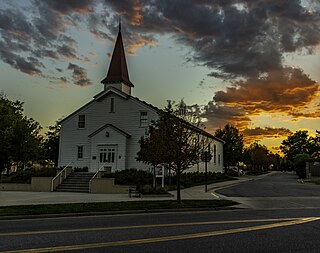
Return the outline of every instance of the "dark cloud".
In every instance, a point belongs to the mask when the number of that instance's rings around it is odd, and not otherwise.
[[[212,102],[205,106],[204,111],[202,115],[202,117],[206,119],[205,125],[208,131],[213,132],[218,128],[222,128],[227,124],[231,123],[239,129],[244,130],[248,125],[251,121],[249,117],[247,116],[245,111],[239,106],[230,106],[219,104]]]
[[[51,9],[64,14],[67,14],[71,12],[85,13],[93,11],[92,10],[92,6],[95,1],[93,0],[70,0],[64,1],[50,0],[46,0],[45,2]]]
[[[77,51],[78,47],[77,41],[65,33],[69,27],[76,24],[72,20],[74,19],[79,21],[78,15],[88,13],[91,15],[92,7],[97,1],[72,0],[66,1],[60,1],[50,0],[46,1],[32,0],[29,12],[24,12],[18,8],[14,8],[13,6],[0,9],[0,59],[14,68],[24,73],[31,75],[36,75],[53,80],[57,79],[53,76],[44,75],[42,70],[46,68],[43,59],[48,58],[53,60],[68,59],[84,60],[88,61],[88,58],[82,59]],[[77,80],[78,84],[83,86],[91,81],[85,78]],[[60,81],[66,82],[61,79]]]
[[[72,47],[65,44],[61,46],[57,46],[57,51],[60,55],[69,59],[76,59],[78,58],[76,54],[77,54],[77,51]]]
[[[189,58],[198,63],[214,69],[210,75],[221,78],[249,77],[258,76],[262,73],[281,69],[283,65],[283,53],[296,51],[305,48],[311,48],[319,44],[320,40],[319,26],[320,18],[318,5],[311,10],[301,5],[299,0],[260,0],[214,1],[171,0],[155,1],[124,1],[108,0],[107,4],[112,6],[115,11],[127,20],[130,25],[130,29],[138,33],[140,38],[142,33],[149,38],[151,33],[170,33],[174,35],[178,42],[188,46],[191,50],[192,54]],[[137,44],[137,39],[130,38],[129,42]],[[183,11],[180,10],[183,5]]]
[[[208,120],[207,125],[211,128],[224,123],[235,122],[243,129],[250,121],[250,115],[266,112],[281,112],[295,117],[306,116],[315,116],[313,112],[303,113],[299,111],[314,99],[319,90],[319,86],[299,69],[289,68],[284,63],[285,53],[300,52],[312,53],[314,48],[320,44],[320,1],[280,0],[165,0],[160,1],[150,0],[73,0],[63,1],[51,0],[45,1],[33,0],[32,15],[26,16],[23,12],[13,8],[0,10],[0,42],[6,46],[1,48],[0,56],[3,61],[25,73],[42,75],[41,70],[46,66],[39,64],[43,58],[56,59],[88,60],[79,55],[77,42],[71,37],[66,35],[67,29],[71,26],[79,28],[86,26],[91,33],[102,39],[114,40],[118,27],[119,14],[122,19],[122,30],[127,52],[134,55],[138,47],[156,44],[156,34],[170,34],[178,43],[187,47],[190,52],[187,57],[187,61],[208,67],[209,71],[208,76],[229,80],[230,84],[226,91],[219,91],[214,94],[214,103],[208,105],[205,114]],[[74,82],[84,86],[87,82],[87,75],[82,75],[78,65],[69,64],[69,70],[73,71]],[[224,122],[218,124],[216,118]]]
[[[8,64],[12,67],[24,73],[31,75],[42,75],[42,71],[38,68],[44,66],[36,59],[32,57],[30,57],[26,59],[21,56],[17,54],[12,53],[8,48],[7,45],[0,41],[0,59],[4,62]]]
[[[74,84],[81,86],[87,86],[92,84],[90,80],[87,77],[87,73],[85,69],[75,64],[71,63],[70,62],[67,69],[72,71],[72,76]]]

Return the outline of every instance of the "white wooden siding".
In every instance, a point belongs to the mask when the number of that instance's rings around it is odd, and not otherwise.
[[[59,166],[64,166],[73,161],[75,167],[84,167],[86,166],[90,168],[92,157],[96,151],[94,146],[97,141],[94,136],[92,141],[89,135],[106,124],[111,124],[120,129],[132,137],[127,138],[123,135],[118,133],[114,130],[109,129],[115,139],[112,139],[113,142],[118,144],[118,154],[125,152],[118,164],[118,169],[121,170],[125,168],[132,168],[148,170],[150,166],[140,162],[136,161],[137,153],[140,149],[139,141],[141,137],[145,135],[146,127],[140,127],[140,111],[147,111],[148,115],[149,123],[159,118],[157,111],[153,108],[131,97],[123,97],[111,91],[98,100],[95,100],[82,108],[78,111],[64,120],[61,125]],[[217,146],[217,161],[215,165],[212,160],[208,165],[208,171],[223,172],[223,144],[216,140],[210,140]],[[78,129],[78,115],[86,114],[86,125],[84,129]],[[83,159],[77,161],[77,146],[82,144],[84,148]],[[191,171],[204,171],[204,163],[200,163],[199,166],[196,165],[189,169]],[[110,114],[110,97],[115,97],[115,112]],[[218,154],[221,158],[220,166],[218,163]],[[104,138],[103,136],[98,134],[100,138]],[[99,158],[97,154],[96,160]]]

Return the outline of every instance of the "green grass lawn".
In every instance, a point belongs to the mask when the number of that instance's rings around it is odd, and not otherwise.
[[[141,210],[171,209],[199,208],[214,208],[231,206],[237,204],[236,202],[228,200],[184,200],[179,204],[173,200],[166,201],[139,201],[117,202],[80,203],[68,204],[56,204],[34,205],[0,207],[0,216],[27,215],[55,214],[79,213],[98,212],[113,212],[118,211]]]

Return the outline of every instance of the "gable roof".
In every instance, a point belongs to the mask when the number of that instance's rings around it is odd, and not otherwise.
[[[119,25],[119,30],[115,45],[112,56],[107,75],[107,76],[100,82],[104,84],[113,83],[124,83],[130,86],[130,87],[134,87],[129,78],[129,76],[126,61],[125,54],[122,37],[121,32],[121,25]]]
[[[130,98],[139,103],[153,110],[157,113],[161,112],[163,110],[151,104],[139,99],[139,98],[131,96],[113,87],[111,87],[106,90],[104,90],[96,95],[95,95],[93,100],[84,105],[74,112],[63,119],[59,122],[60,124],[66,120],[73,116],[86,107],[93,103],[93,102],[101,100],[104,97],[110,93],[113,93],[126,99]],[[202,129],[195,126],[190,123],[185,121],[187,127],[194,130],[194,131],[207,137],[213,139],[222,143],[225,143],[222,139],[218,138]],[[128,137],[132,137],[127,133],[126,133],[120,129],[111,124],[106,124],[88,136],[90,137],[100,131],[104,128],[108,126],[115,128],[113,129],[118,129],[120,132]]]
[[[129,138],[131,137],[131,135],[125,132],[119,128],[115,126],[112,124],[105,124],[105,125],[101,127],[89,135],[88,136],[88,137],[92,137],[101,131],[109,127],[113,129],[126,137]]]

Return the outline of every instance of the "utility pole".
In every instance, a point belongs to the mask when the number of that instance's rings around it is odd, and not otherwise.
[[[208,149],[208,150],[203,152],[201,156],[201,160],[205,163],[205,191],[206,193],[208,189],[207,188],[208,181],[207,174],[207,164],[211,159],[212,157],[210,153],[210,144],[209,142]]]

